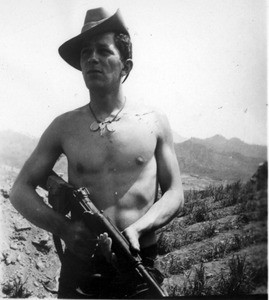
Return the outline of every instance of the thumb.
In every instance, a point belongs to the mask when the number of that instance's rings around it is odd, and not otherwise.
[[[138,241],[139,240],[131,239],[130,242],[130,247],[132,252],[136,253],[140,252],[140,245]]]
[[[138,235],[136,234],[132,231],[127,229],[123,231],[123,235],[126,237],[130,244],[130,250],[135,253],[140,252],[140,246],[138,238]]]

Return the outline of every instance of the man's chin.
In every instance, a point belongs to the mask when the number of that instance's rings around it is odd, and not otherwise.
[[[92,79],[86,83],[87,87],[90,89],[98,88],[99,87],[103,87],[104,85],[104,81],[99,79]]]

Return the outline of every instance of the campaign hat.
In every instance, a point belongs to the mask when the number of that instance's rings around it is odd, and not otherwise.
[[[91,9],[87,11],[85,18],[84,24],[80,34],[70,39],[64,43],[59,47],[58,51],[60,55],[65,61],[76,69],[81,70],[80,61],[80,54],[85,42],[95,35],[111,32],[118,33],[123,33],[129,35],[128,30],[124,22],[119,9],[112,15],[107,12],[104,8],[100,7],[99,8]]]

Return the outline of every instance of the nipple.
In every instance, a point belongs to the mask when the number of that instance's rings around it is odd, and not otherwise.
[[[141,156],[140,156],[136,158],[136,162],[139,166],[140,165],[144,164],[144,158]]]

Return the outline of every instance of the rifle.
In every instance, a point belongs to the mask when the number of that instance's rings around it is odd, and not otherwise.
[[[132,267],[148,286],[154,296],[160,298],[168,296],[166,292],[162,289],[157,281],[148,271],[142,263],[142,258],[137,254],[133,254],[130,250],[130,246],[128,241],[104,213],[95,206],[91,200],[89,191],[84,187],[77,189],[74,188],[55,173],[48,177],[47,186],[49,193],[49,203],[55,210],[62,214],[66,215],[70,210],[75,209],[81,214],[86,225],[96,236],[100,235],[102,233],[107,232],[112,241],[113,252],[115,252],[116,256],[122,258]],[[55,246],[60,258],[60,260],[63,253],[60,246],[61,242],[54,237]]]

